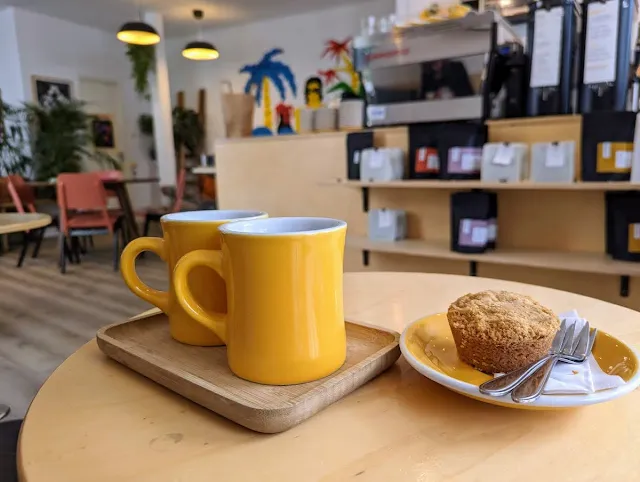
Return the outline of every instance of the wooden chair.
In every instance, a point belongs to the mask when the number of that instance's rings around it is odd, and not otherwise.
[[[22,177],[18,175],[10,175],[6,177],[8,190],[12,201],[15,208],[18,213],[23,213],[27,212],[36,213],[37,211],[35,206],[36,200],[34,189],[26,183]],[[34,231],[28,231],[24,233],[23,243],[16,267],[21,267],[27,252],[30,241],[35,243],[32,255],[32,259],[37,257],[41,246],[45,231],[47,227],[42,228]],[[54,217],[51,225],[58,226],[58,219]]]
[[[169,208],[148,208],[135,212],[139,216],[144,216],[145,220],[143,232],[143,236],[148,236],[149,230],[151,223],[159,223],[162,216],[171,213],[180,211],[182,207],[186,183],[186,170],[183,168],[179,171],[178,176],[175,197],[173,205]]]
[[[113,270],[118,271],[121,246],[120,240],[122,220],[121,214],[109,211],[107,205],[107,195],[100,174],[93,172],[87,173],[70,173],[60,174],[57,178],[57,194],[60,213],[60,238],[59,242],[60,258],[60,268],[62,273],[66,272],[64,245],[67,238],[72,240],[81,237],[109,234],[113,240]],[[77,243],[71,242],[79,263],[79,257],[76,249]]]

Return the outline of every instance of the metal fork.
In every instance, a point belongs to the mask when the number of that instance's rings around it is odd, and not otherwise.
[[[546,362],[550,360],[555,354],[560,354],[563,342],[567,333],[567,324],[564,319],[553,341],[549,354],[543,358],[525,367],[505,374],[483,383],[479,388],[480,392],[487,395],[499,397],[506,395],[514,389],[537,370]],[[574,359],[572,355],[562,356],[562,361],[570,363],[580,363],[585,359]],[[590,353],[597,331],[594,329],[591,334],[590,347],[587,353]]]
[[[590,352],[591,340],[589,323],[587,322],[583,327],[578,337],[574,337],[575,327],[575,323],[567,329],[560,351],[546,361],[528,378],[515,388],[511,395],[512,400],[517,403],[529,403],[534,401],[541,395],[554,367],[558,361],[565,360],[576,363],[580,363],[584,361]]]
[[[560,351],[567,329],[567,323],[563,320],[558,331],[555,336],[549,354],[541,359],[525,367],[507,373],[486,382],[479,386],[479,391],[484,394],[497,397],[503,396],[509,393],[539,368],[543,364]]]

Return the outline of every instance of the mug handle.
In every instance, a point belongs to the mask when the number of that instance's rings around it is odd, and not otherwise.
[[[188,283],[188,275],[196,266],[205,266],[210,268],[217,272],[226,282],[222,268],[222,252],[218,250],[195,250],[183,256],[178,262],[175,267],[173,275],[174,287],[177,299],[184,310],[194,319],[213,332],[226,344],[227,342],[227,315],[210,311],[204,308],[194,297]]]
[[[169,308],[169,292],[153,289],[141,281],[135,269],[135,261],[138,255],[145,251],[150,251],[155,253],[164,261],[166,261],[165,250],[165,243],[163,239],[152,237],[141,237],[132,241],[126,246],[121,255],[120,270],[125,283],[134,294],[157,307],[166,314]]]

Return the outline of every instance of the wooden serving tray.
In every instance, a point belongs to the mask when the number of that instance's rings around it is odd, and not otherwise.
[[[395,363],[400,354],[398,333],[355,323],[346,322],[347,344],[347,358],[345,363],[338,371],[323,379],[303,384],[284,386],[271,386],[258,384],[241,379],[231,373],[226,360],[226,347],[197,347],[179,343],[170,337],[167,317],[163,314],[154,314],[103,328],[97,334],[97,344],[106,355],[171,390],[247,428],[264,433],[275,433],[284,431],[300,423],[353,391],[384,371]]]

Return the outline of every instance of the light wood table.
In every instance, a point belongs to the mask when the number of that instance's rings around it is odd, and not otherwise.
[[[4,234],[27,231],[40,228],[47,226],[52,222],[52,218],[48,214],[38,213],[0,213],[0,234]]]
[[[625,481],[640,480],[640,390],[610,403],[573,410],[544,412],[509,409],[490,405],[460,396],[422,377],[401,358],[389,371],[295,428],[277,435],[256,434],[220,417],[159,386],[105,357],[91,341],[68,359],[50,377],[32,403],[23,426],[19,444],[19,470],[25,482],[97,482],[117,480],[121,482],[206,481],[394,481],[493,481],[596,480]],[[345,308],[347,319],[375,324],[400,331],[412,320],[447,309],[449,303],[464,293],[490,289],[506,289],[527,293],[556,311],[576,308],[596,325],[636,346],[640,346],[640,313],[605,302],[552,289],[498,280],[448,275],[410,273],[354,273],[345,275]]]
[[[0,213],[0,234],[6,234],[19,232],[23,232],[48,226],[53,221],[50,215],[39,213]],[[0,420],[9,414],[10,408],[6,405],[0,403]]]

